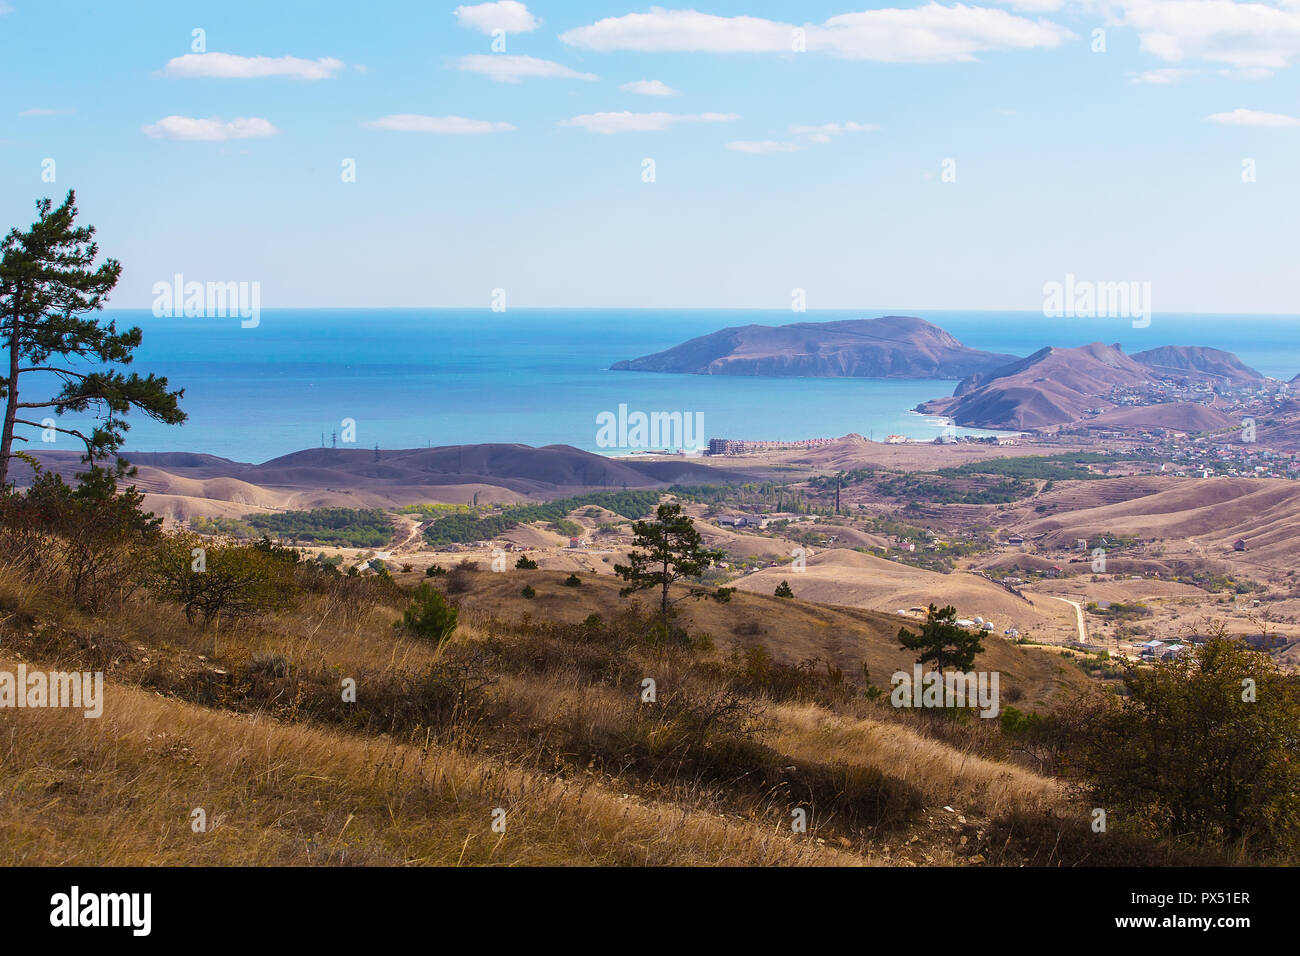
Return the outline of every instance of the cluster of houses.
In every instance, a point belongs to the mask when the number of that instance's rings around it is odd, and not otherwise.
[[[969,629],[973,629],[988,633],[993,633],[996,629],[992,622],[984,619],[979,616],[969,619],[957,619],[955,622],[957,626]],[[1004,635],[1012,637],[1019,637],[1018,629],[1010,628],[1004,631]]]
[[[1213,444],[1214,438],[1207,442],[1204,436],[1190,444],[1161,450],[1172,460],[1175,469],[1172,473],[1178,476],[1221,477],[1300,478],[1300,456],[1293,452],[1284,452],[1263,448],[1251,443]],[[1161,470],[1170,473],[1163,465]]]
[[[730,527],[734,528],[755,527],[764,528],[772,519],[767,515],[724,515],[716,518],[716,524],[720,527]]]
[[[740,455],[762,451],[793,449],[803,449],[820,447],[834,442],[838,439],[824,438],[817,438],[792,441],[753,441],[718,438],[711,438],[708,442],[706,454],[711,456],[718,455]]]
[[[1209,638],[1200,634],[1191,634],[1184,640],[1168,642],[1153,639],[1137,646],[1140,658],[1148,660],[1167,660],[1176,659],[1189,652],[1193,645],[1204,643]],[[1240,636],[1240,640],[1253,649],[1267,651],[1286,645],[1287,639],[1279,634],[1246,634]]]
[[[744,514],[722,515],[715,518],[715,522],[719,527],[740,528],[765,528],[770,524],[777,521],[804,522],[814,522],[816,517],[807,515],[790,513],[762,513],[760,514]]]
[[[1016,445],[1021,435],[985,436],[964,435],[960,436],[950,433],[944,433],[933,439],[931,444],[952,444],[965,443],[988,444],[1003,447]]]
[[[1187,645],[1180,642],[1167,643],[1154,639],[1138,645],[1139,657],[1144,659],[1155,660],[1166,660],[1175,659],[1187,651]]]
[[[985,633],[993,633],[997,630],[993,623],[979,616],[970,619],[962,618],[955,621],[956,625],[963,628],[978,630]],[[917,616],[924,615],[928,609],[920,606],[914,606],[908,609],[899,609],[896,613],[902,616]],[[1003,630],[1002,635],[1015,640],[1020,636],[1019,630],[1013,626]]]

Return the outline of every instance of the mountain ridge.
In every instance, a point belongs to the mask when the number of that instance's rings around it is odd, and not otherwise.
[[[1036,429],[1062,425],[1080,420],[1088,413],[1111,406],[1109,399],[1112,387],[1154,385],[1167,380],[1244,385],[1265,381],[1265,377],[1226,351],[1201,347],[1165,346],[1127,356],[1119,345],[1096,342],[1072,348],[1047,347],[988,374],[969,377],[958,384],[952,397],[923,403],[916,410],[951,417],[956,424],[970,427]],[[1190,416],[1185,403],[1170,403],[1170,427],[1188,428],[1188,422],[1199,422],[1210,428],[1220,426],[1223,420],[1213,415]],[[1143,416],[1148,427],[1160,427],[1161,415],[1154,413]],[[1156,410],[1163,406],[1154,403],[1148,407]],[[1118,424],[1126,416],[1113,416]]]

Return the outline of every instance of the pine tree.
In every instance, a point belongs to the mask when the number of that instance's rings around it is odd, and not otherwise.
[[[668,586],[679,579],[698,577],[723,557],[722,552],[703,548],[701,536],[690,516],[682,514],[680,504],[660,504],[654,521],[636,521],[632,527],[634,538],[633,547],[646,549],[629,553],[630,565],[616,565],[614,571],[630,584],[619,592],[622,597],[643,590],[659,588],[661,592],[661,625],[667,627],[670,603]],[[707,596],[708,592],[702,589],[693,589],[688,596],[695,597]]]
[[[113,322],[88,315],[100,310],[121,275],[121,263],[111,258],[94,267],[98,252],[93,226],[76,226],[75,193],[71,191],[56,210],[49,198],[37,201],[38,218],[26,232],[13,228],[0,244],[0,340],[8,349],[8,364],[0,378],[0,395],[6,403],[0,443],[0,488],[7,486],[14,441],[28,440],[17,432],[19,427],[46,429],[73,436],[86,446],[85,462],[92,464],[118,451],[129,427],[124,416],[134,408],[166,424],[179,424],[187,418],[177,404],[184,390],[168,391],[167,378],[124,373],[110,366],[129,364],[143,336],[138,327],[120,333]],[[20,376],[31,373],[53,374],[63,387],[51,397],[20,401]],[[88,434],[79,429],[54,425],[48,415],[92,411],[100,420]],[[89,362],[110,367],[96,370]]]
[[[931,603],[919,635],[911,633],[905,628],[900,628],[898,638],[903,649],[922,651],[916,662],[924,664],[932,662],[940,673],[950,668],[965,672],[973,669],[975,657],[984,651],[980,633],[956,625],[956,607],[950,606],[939,609]]]

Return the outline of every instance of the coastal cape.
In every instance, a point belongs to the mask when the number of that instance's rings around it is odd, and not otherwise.
[[[1179,387],[1212,386],[1247,389],[1265,384],[1268,379],[1226,351],[1204,347],[1162,346],[1128,356],[1117,346],[1098,342],[1073,348],[1045,347],[1024,358],[970,348],[939,327],[917,317],[887,316],[873,319],[797,323],[781,326],[748,325],[723,329],[654,354],[615,363],[611,369],[706,375],[960,379],[951,396],[922,403],[915,411],[949,417],[959,426],[999,429],[1048,429],[1086,420],[1098,427],[1164,427],[1195,432],[1226,428],[1232,421],[1201,392],[1177,394]]]

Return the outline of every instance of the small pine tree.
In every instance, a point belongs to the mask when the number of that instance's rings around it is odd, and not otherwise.
[[[525,585],[521,591],[521,595],[526,599],[531,600],[536,596],[536,590],[530,585]]]
[[[897,637],[903,650],[921,651],[916,663],[924,664],[933,663],[936,669],[941,672],[951,669],[965,672],[973,669],[975,657],[984,651],[980,633],[956,625],[956,608],[950,605],[940,609],[930,603],[926,621],[921,625],[921,634],[915,634],[901,627]]]
[[[787,581],[783,580],[779,586],[775,589],[774,596],[782,598],[794,598],[794,593]]]
[[[619,591],[623,597],[644,590],[660,588],[660,625],[666,629],[669,615],[669,586],[681,578],[696,578],[722,558],[722,552],[702,547],[702,537],[689,516],[682,513],[680,504],[660,504],[654,521],[638,521],[633,524],[634,547],[646,550],[630,552],[628,565],[615,565],[615,572],[630,584]],[[696,588],[687,596],[698,597],[709,595],[708,591]]]

